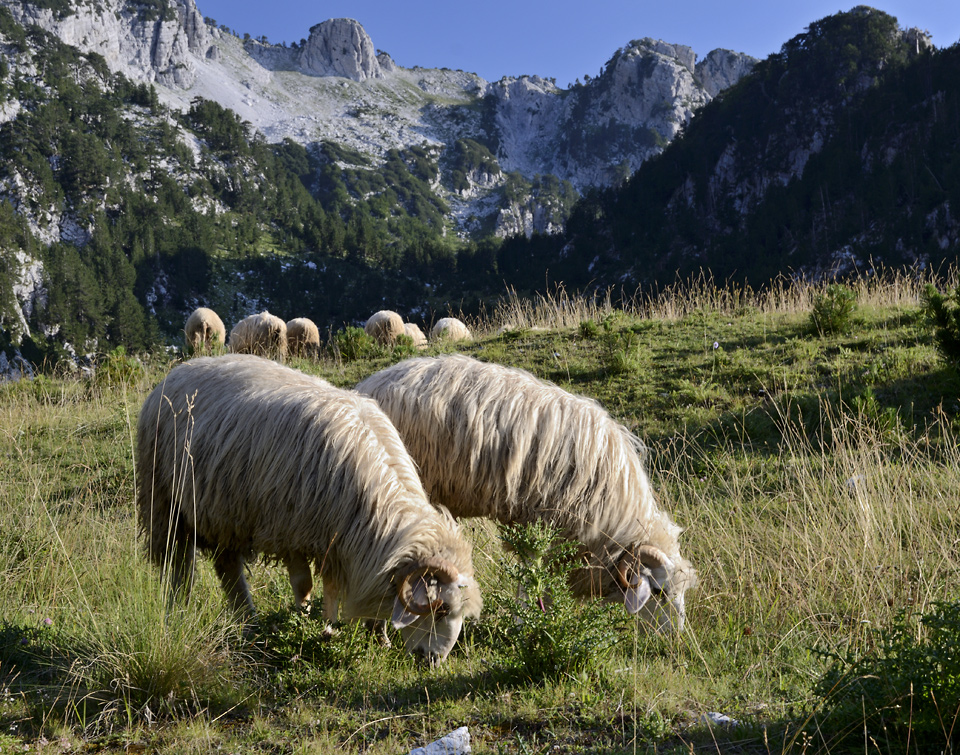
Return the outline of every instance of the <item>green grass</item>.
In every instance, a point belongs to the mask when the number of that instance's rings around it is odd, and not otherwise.
[[[171,364],[115,353],[98,379],[62,375],[0,386],[0,750],[53,747],[56,751],[407,752],[466,724],[477,753],[790,752],[935,752],[946,748],[949,735],[909,730],[884,728],[884,716],[851,714],[863,700],[833,699],[821,683],[836,657],[848,660],[846,668],[870,668],[881,631],[960,599],[960,452],[957,441],[960,379],[942,365],[919,313],[920,285],[898,279],[859,282],[854,323],[830,334],[810,325],[816,287],[780,285],[765,293],[720,288],[698,280],[621,308],[562,292],[531,303],[507,296],[488,318],[469,323],[477,339],[454,349],[520,368],[597,399],[647,443],[650,475],[661,503],[685,529],[681,550],[699,571],[700,584],[688,594],[688,629],[679,637],[650,636],[620,612],[598,617],[586,606],[558,601],[569,638],[547,622],[544,630],[564,642],[592,632],[617,638],[609,650],[537,669],[547,656],[526,640],[541,626],[512,624],[518,570],[490,523],[469,522],[486,610],[467,626],[446,665],[423,669],[399,647],[383,648],[357,624],[325,642],[316,605],[309,616],[294,611],[284,569],[255,563],[249,575],[261,620],[258,632],[245,635],[227,613],[215,578],[204,560],[192,602],[166,610],[158,575],[143,557],[134,522],[132,440],[139,405]],[[402,347],[291,363],[345,387],[411,353]],[[713,710],[739,720],[735,729],[709,728],[701,716]]]

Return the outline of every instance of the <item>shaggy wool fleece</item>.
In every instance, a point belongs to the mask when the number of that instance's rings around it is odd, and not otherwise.
[[[631,612],[641,611],[658,627],[683,626],[685,592],[695,581],[695,571],[680,554],[678,540],[681,530],[658,505],[642,462],[643,444],[594,400],[574,395],[525,371],[487,363],[461,355],[408,359],[364,379],[356,389],[375,398],[396,426],[419,469],[430,499],[447,506],[454,515],[464,517],[483,516],[505,523],[550,522],[568,538],[581,544],[587,565],[574,573],[572,587],[579,596],[599,595],[624,601]],[[618,568],[627,568],[627,581],[618,583]],[[641,574],[646,580],[637,594],[635,576]]]
[[[339,602],[344,617],[394,618],[401,575],[420,564],[441,562],[453,566],[450,584],[434,581],[431,589],[445,598],[446,617],[424,616],[420,627],[430,636],[458,634],[463,617],[478,615],[482,603],[475,581],[470,547],[450,513],[429,503],[412,462],[392,424],[372,399],[251,354],[230,356],[196,359],[175,367],[146,400],[140,414],[137,435],[138,508],[151,559],[161,566],[172,560],[177,581],[190,583],[194,547],[213,553],[218,574],[238,610],[252,613],[252,603],[243,576],[243,563],[261,553],[286,562],[293,578],[310,581],[309,564],[313,564],[324,581],[324,596]]]

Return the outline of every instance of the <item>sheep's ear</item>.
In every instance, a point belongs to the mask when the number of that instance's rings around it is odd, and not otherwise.
[[[672,560],[667,557],[664,553],[650,546],[641,546],[638,550],[638,556],[642,567],[648,570],[650,579],[654,588],[661,591],[665,590],[675,566]]]
[[[406,608],[399,596],[395,599],[391,621],[394,628],[399,630],[412,624],[419,616],[411,612]]]
[[[628,613],[632,615],[638,613],[651,596],[652,592],[650,584],[650,578],[645,575],[643,575],[637,584],[629,587],[625,592],[625,606]]]
[[[651,568],[650,580],[655,588],[661,591],[665,591],[668,583],[670,574],[667,566],[661,566],[656,568]],[[672,563],[668,563],[671,570],[673,567]]]

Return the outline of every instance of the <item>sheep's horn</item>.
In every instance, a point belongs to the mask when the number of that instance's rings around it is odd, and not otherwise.
[[[418,603],[414,601],[413,596],[414,585],[418,579],[422,579],[431,574],[444,583],[455,583],[459,577],[458,571],[452,563],[440,558],[429,558],[407,572],[403,578],[398,589],[398,595],[405,608],[410,612],[417,615],[434,614],[442,614],[445,610],[445,604],[441,597],[429,603]]]
[[[617,572],[617,580],[621,588],[628,589],[636,585],[630,581],[631,571],[638,575],[640,571],[636,568],[638,564],[651,569],[662,568],[668,568],[672,563],[663,551],[651,545],[640,545],[623,553],[618,563]]]

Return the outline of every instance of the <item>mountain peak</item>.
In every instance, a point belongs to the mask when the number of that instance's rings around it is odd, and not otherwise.
[[[305,74],[323,76],[339,76],[357,81],[375,78],[384,78],[373,42],[359,22],[348,18],[334,18],[311,27],[309,38],[301,50],[298,61],[300,69]]]

